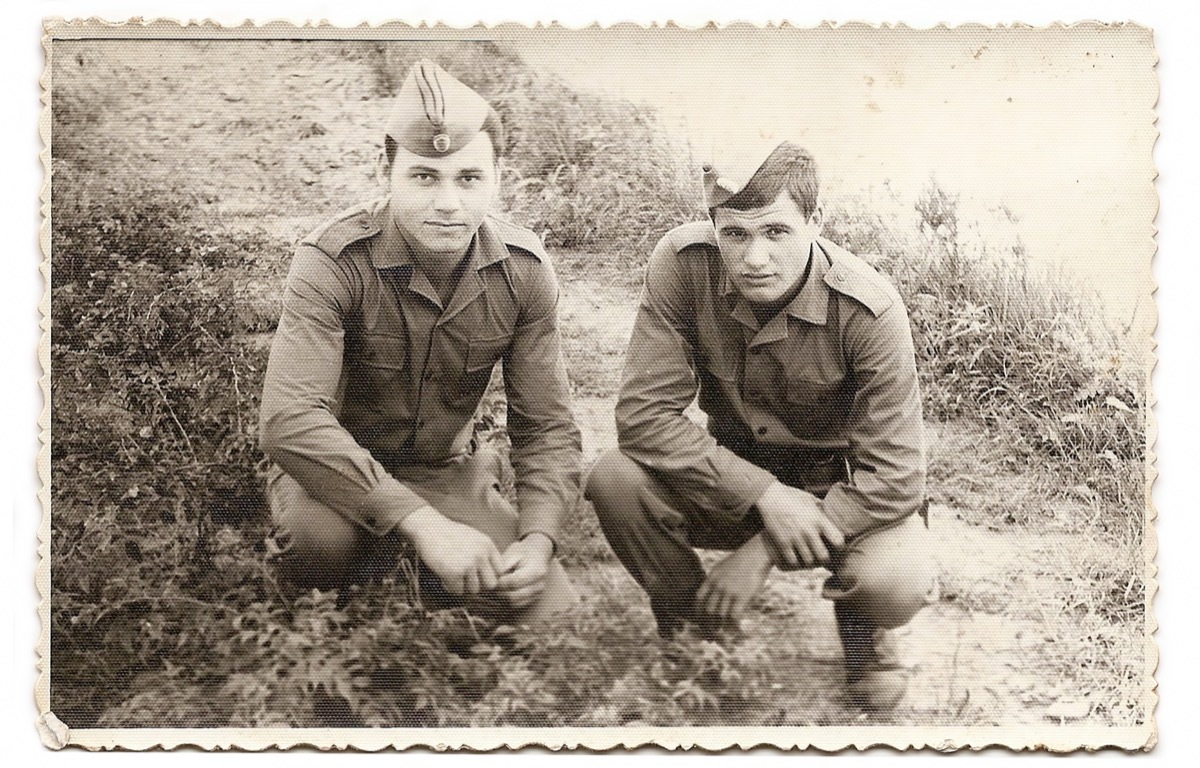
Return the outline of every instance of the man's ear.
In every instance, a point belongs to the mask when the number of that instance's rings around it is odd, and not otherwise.
[[[492,195],[492,202],[493,208],[498,208],[502,199],[502,189],[504,178],[505,165],[502,157],[497,157],[494,161],[494,166],[495,182]]]
[[[823,228],[824,219],[823,216],[823,208],[819,203],[810,216],[810,222],[819,228]]]
[[[381,149],[376,158],[375,171],[376,180],[382,187],[386,188],[390,187],[391,163],[387,160],[386,150]]]

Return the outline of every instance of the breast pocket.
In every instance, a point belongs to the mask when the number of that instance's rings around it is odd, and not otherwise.
[[[383,333],[364,334],[352,364],[351,395],[361,399],[361,404],[374,411],[389,412],[402,388],[409,364],[407,340],[403,336]]]
[[[828,380],[815,380],[795,378],[787,381],[786,397],[792,431],[799,436],[817,439],[834,437],[830,433],[842,427],[850,406],[845,395],[844,379]]]
[[[511,334],[497,337],[469,339],[463,368],[458,373],[458,381],[453,385],[446,388],[447,401],[465,409],[473,409],[486,390],[496,363],[502,359],[511,342]]]
[[[360,366],[376,372],[376,376],[387,378],[395,378],[397,373],[405,370],[408,366],[408,343],[405,337],[392,334],[367,334],[362,339],[362,347],[358,356]]]
[[[475,373],[485,369],[489,374],[496,362],[500,361],[511,342],[511,335],[504,335],[499,337],[480,339],[470,339],[465,366],[466,373]]]

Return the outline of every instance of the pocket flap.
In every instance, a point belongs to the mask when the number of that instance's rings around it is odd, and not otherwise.
[[[497,361],[501,358],[511,342],[511,335],[482,339],[470,339],[465,368],[466,372],[472,372],[492,368]]]

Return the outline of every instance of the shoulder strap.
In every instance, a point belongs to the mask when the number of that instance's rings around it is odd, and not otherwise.
[[[677,227],[667,232],[659,242],[655,250],[664,249],[678,253],[693,245],[707,245],[716,247],[717,243],[714,229],[710,222],[692,222]]]
[[[341,214],[333,220],[321,226],[305,238],[303,242],[314,245],[328,255],[336,257],[351,244],[379,233],[380,229],[375,223],[369,211],[359,208],[347,214]]]
[[[508,222],[493,216],[488,216],[487,220],[493,231],[500,240],[508,246],[517,248],[532,255],[540,261],[545,261],[549,259],[542,242],[536,233],[530,230]]]
[[[896,290],[886,278],[863,260],[831,242],[822,239],[819,244],[830,256],[832,265],[824,276],[824,281],[833,290],[854,299],[866,307],[877,318],[894,303],[899,302],[899,296]]]

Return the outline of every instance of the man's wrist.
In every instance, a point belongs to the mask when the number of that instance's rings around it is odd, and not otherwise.
[[[400,531],[403,536],[415,544],[427,533],[432,530],[441,522],[446,519],[434,507],[426,505],[419,508],[408,514],[398,525]]]
[[[766,532],[762,531],[746,541],[740,549],[753,562],[757,564],[760,571],[765,577],[775,564],[775,558],[774,549],[768,541]]]
[[[530,542],[532,546],[537,547],[538,551],[543,555],[547,561],[554,555],[556,548],[555,542],[545,533],[538,531],[532,531],[522,536],[520,540],[524,542]]]

